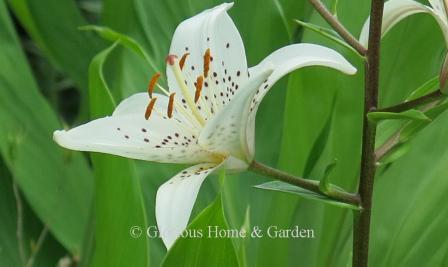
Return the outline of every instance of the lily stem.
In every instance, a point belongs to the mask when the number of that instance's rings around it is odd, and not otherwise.
[[[358,190],[361,200],[362,210],[354,213],[353,228],[353,250],[352,267],[367,267],[368,263],[372,199],[373,194],[374,180],[376,169],[375,144],[376,134],[376,123],[368,120],[367,115],[370,112],[376,110],[378,102],[379,80],[380,47],[384,0],[371,0],[370,27],[368,44],[367,59],[365,63],[365,84],[364,101],[363,124],[361,170]]]
[[[307,179],[295,176],[255,161],[253,161],[249,167],[250,170],[261,175],[273,178],[280,181],[288,183],[313,192],[318,194],[332,199],[341,202],[354,205],[359,207],[360,201],[358,195],[347,192],[341,190],[331,189],[329,192],[325,193],[320,190],[318,181],[312,180]]]
[[[367,50],[341,23],[325,6],[320,0],[308,0],[313,5],[316,10],[333,28],[342,38],[360,54],[364,57],[367,53]]]
[[[376,112],[393,112],[397,113],[405,111],[431,102],[440,98],[445,97],[439,89],[435,91],[427,94],[413,100],[392,106],[379,109],[376,110]]]

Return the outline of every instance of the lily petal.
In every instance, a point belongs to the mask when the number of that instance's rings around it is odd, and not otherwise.
[[[442,17],[444,21],[447,22],[447,11],[444,9],[446,9],[444,0],[428,0],[433,8],[434,12],[438,14],[441,19]]]
[[[120,102],[114,111],[112,116],[116,116],[129,115],[133,114],[138,116],[139,115],[145,114],[147,106],[151,99],[147,93],[137,93]],[[154,111],[152,116],[157,116],[166,119],[167,112],[169,100],[169,97],[157,93],[153,93],[153,98],[157,98],[153,109]],[[176,120],[178,124],[181,124],[188,128],[191,128],[194,132],[195,125],[192,124],[190,119],[188,119],[174,107],[173,109],[172,118]]]
[[[246,128],[249,110],[252,100],[256,92],[265,79],[273,72],[271,65],[265,64],[262,69],[248,79],[241,89],[231,102],[226,105],[219,113],[208,122],[202,131],[199,138],[199,144],[207,150],[227,155],[231,155],[249,163],[253,160],[253,155],[249,154],[248,146],[246,136]]]
[[[203,92],[201,100],[207,104],[201,111],[202,115],[207,116],[205,109],[209,110],[212,114],[217,112],[236,92],[241,85],[247,78],[247,66],[245,50],[241,37],[235,25],[227,12],[233,5],[233,3],[224,3],[183,21],[177,28],[173,37],[169,53],[180,57],[186,53],[190,54],[187,58],[183,67],[183,73],[188,87],[193,95],[195,88],[194,84],[198,76],[203,76],[204,80]],[[167,78],[170,91],[177,92],[177,96],[182,96],[180,88],[175,78],[171,67],[167,65]],[[209,70],[205,74],[204,69],[204,55],[209,48],[210,54]]]
[[[156,197],[156,206],[155,210],[158,227],[161,237],[168,250],[186,227],[200,188],[205,178],[219,167],[219,165],[206,163],[204,164],[200,164],[190,167],[179,173],[165,183],[158,189]]]
[[[255,133],[255,118],[258,107],[263,98],[272,86],[280,79],[287,74],[297,69],[308,66],[324,66],[332,68],[351,75],[356,73],[356,68],[352,65],[341,55],[332,49],[323,46],[312,44],[303,43],[286,46],[277,50],[272,53],[256,66],[252,67],[249,71],[252,76],[263,69],[265,64],[273,64],[274,71],[262,85],[256,93],[254,98],[251,104],[249,117],[247,121],[247,142],[249,146],[249,153],[253,155],[254,153]]]
[[[411,0],[390,0],[385,3],[384,8],[383,14],[382,33],[382,37],[394,26],[399,22],[405,18],[411,15],[419,13],[429,13],[433,15],[441,27],[444,33],[446,41],[448,40],[446,30],[444,19],[439,15],[440,11],[435,11],[431,8],[415,1]],[[359,40],[363,45],[367,47],[368,42],[370,18],[368,18],[365,23],[362,29]],[[435,5],[436,10],[439,10],[441,8],[439,5]]]
[[[53,136],[55,141],[60,145],[66,148],[74,150],[106,153],[130,158],[151,161],[170,163],[186,163],[193,164],[201,162],[210,162],[211,154],[198,146],[197,141],[198,133],[185,126],[174,119],[166,119],[160,116],[153,116],[147,121],[142,113],[135,113],[131,114],[101,118],[90,122],[67,131],[55,131]]]

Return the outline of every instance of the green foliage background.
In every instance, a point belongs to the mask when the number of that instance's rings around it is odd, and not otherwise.
[[[132,51],[102,39],[93,32],[77,30],[80,25],[99,24],[132,37],[142,45],[157,68],[163,70],[173,30],[182,20],[220,2],[212,0],[201,1],[151,0],[82,0],[0,0],[0,266],[24,266],[31,255],[35,255],[33,266],[55,266],[63,257],[80,266],[307,266],[349,266],[351,254],[351,211],[281,193],[264,191],[252,187],[268,180],[251,173],[228,176],[219,183],[216,177],[209,178],[201,190],[192,218],[192,228],[199,228],[211,224],[233,228],[274,225],[287,228],[294,225],[315,230],[315,239],[275,239],[211,240],[181,239],[168,254],[159,239],[132,239],[129,234],[129,227],[155,225],[154,203],[156,188],[184,166],[148,163],[97,154],[88,155],[59,148],[52,140],[52,130],[73,126],[110,113],[116,103],[133,93],[144,91],[154,69]],[[348,190],[354,190],[359,171],[363,93],[363,70],[361,60],[350,51],[303,28],[292,20],[298,19],[326,26],[306,0],[237,0],[230,13],[243,37],[250,65],[256,64],[271,52],[289,43],[308,42],[324,44],[344,54],[360,70],[356,76],[349,77],[328,69],[314,67],[297,71],[278,83],[264,100],[257,118],[256,159],[294,174],[321,179],[326,168],[336,157],[338,162],[332,175],[332,182]],[[380,168],[375,183],[370,266],[448,266],[448,210],[445,203],[448,186],[448,147],[446,143],[448,115],[445,111],[410,141],[407,154],[397,160]],[[412,91],[437,74],[446,48],[436,22],[428,15],[417,15],[402,22],[383,39],[382,48],[380,106],[402,102]],[[338,17],[356,37],[369,11],[368,1],[339,0]],[[380,127],[379,138],[384,138],[393,126]],[[17,239],[18,225],[23,235]]]

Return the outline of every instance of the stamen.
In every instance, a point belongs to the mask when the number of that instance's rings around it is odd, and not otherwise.
[[[186,59],[190,54],[191,53],[185,53],[182,57],[180,61],[179,62],[179,66],[181,70],[183,69]]]
[[[149,103],[146,109],[145,115],[145,119],[148,120],[150,117],[156,101],[157,100],[156,96],[155,98],[152,98]]]
[[[191,111],[193,116],[195,117],[197,121],[201,126],[205,125],[205,121],[202,117],[198,110],[198,109],[190,92],[190,90],[185,82],[185,78],[179,65],[174,63],[176,63],[176,58],[178,58],[174,55],[169,55],[167,58],[167,62],[172,69],[173,73],[183,97],[186,101],[187,104]]]
[[[168,106],[167,114],[169,118],[172,118],[173,108],[174,101],[174,97],[176,93],[172,93],[169,97],[169,101]]]
[[[210,54],[210,48],[208,48],[205,53],[204,56],[204,77],[206,78],[208,77],[208,73],[210,68],[211,55]]]
[[[151,98],[152,98],[152,94],[155,86],[161,74],[158,71],[151,79],[149,84],[148,87],[148,93],[150,97]]]
[[[176,61],[177,57],[178,56],[174,55],[171,54],[166,57],[166,61],[170,66],[171,64],[171,66],[175,64],[175,59]]]
[[[199,76],[197,79],[195,86],[196,87],[195,96],[195,100],[194,98],[195,103],[197,103],[200,97],[202,89],[203,83],[203,76]]]

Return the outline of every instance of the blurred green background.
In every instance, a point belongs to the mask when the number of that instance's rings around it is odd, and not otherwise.
[[[227,176],[221,185],[216,177],[208,178],[202,188],[192,216],[194,229],[212,223],[235,229],[245,226],[299,227],[314,229],[315,239],[269,239],[207,240],[183,239],[175,245],[168,255],[160,239],[130,238],[129,227],[155,225],[154,202],[157,187],[185,166],[149,163],[96,154],[90,155],[61,149],[52,140],[53,130],[81,124],[90,118],[108,114],[114,108],[104,89],[106,80],[116,102],[134,93],[146,90],[147,83],[154,72],[141,57],[120,45],[106,50],[112,43],[103,39],[93,32],[77,30],[79,26],[94,24],[105,26],[134,38],[161,70],[175,28],[181,21],[221,2],[212,0],[81,0],[0,0],[0,267],[23,266],[243,266],[350,266],[351,253],[351,211],[281,193],[260,190],[252,187],[268,180],[251,173]],[[295,174],[316,179],[322,178],[326,166],[337,159],[331,182],[354,191],[359,171],[363,92],[363,62],[350,51],[299,26],[294,19],[327,26],[306,0],[237,0],[230,13],[241,33],[250,65],[255,65],[271,52],[290,43],[309,42],[324,44],[344,54],[360,70],[356,76],[349,77],[332,70],[315,67],[299,70],[279,82],[266,97],[257,116],[256,160]],[[448,210],[445,205],[448,188],[448,115],[446,111],[412,137],[401,157],[380,167],[375,182],[370,266],[448,266]],[[382,41],[380,105],[384,106],[400,102],[419,86],[437,75],[445,50],[441,32],[431,16],[417,15],[399,24]],[[337,12],[339,18],[356,37],[359,33],[369,11],[369,1],[339,0]],[[380,125],[379,141],[384,140],[397,125]]]

